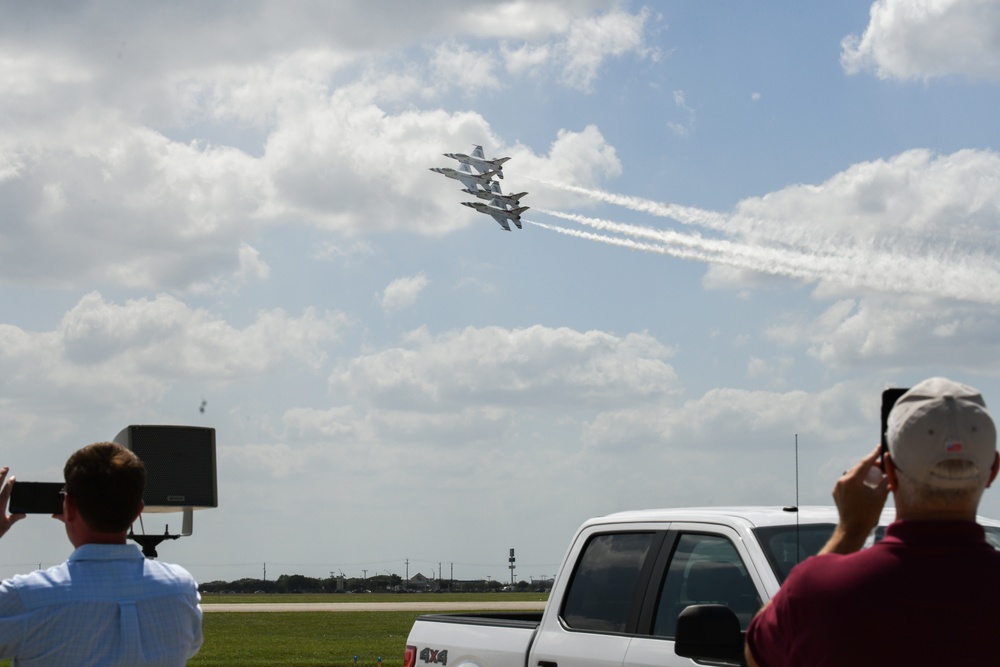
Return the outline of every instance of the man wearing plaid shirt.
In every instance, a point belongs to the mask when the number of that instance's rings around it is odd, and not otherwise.
[[[200,598],[195,580],[181,567],[146,559],[136,545],[127,543],[127,531],[142,510],[146,471],[141,461],[132,452],[115,443],[92,444],[74,453],[64,467],[65,486],[62,514],[54,516],[64,522],[67,535],[75,549],[66,563],[0,582],[0,658],[13,658],[14,667],[38,666],[169,667],[181,666],[201,648],[202,640]],[[6,512],[14,481],[5,466],[0,469],[0,537],[25,515]]]

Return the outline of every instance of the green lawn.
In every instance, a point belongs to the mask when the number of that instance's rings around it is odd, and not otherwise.
[[[415,618],[425,612],[397,611],[347,612],[213,612],[204,614],[203,627],[205,642],[199,654],[187,664],[193,667],[353,667],[355,655],[358,667],[402,667],[406,636]],[[334,595],[330,594],[274,595],[205,595],[202,604],[270,602],[372,602],[478,601],[488,608],[490,601],[546,600],[546,593],[453,594],[384,594]],[[11,661],[0,661],[0,667],[10,667]]]
[[[414,619],[423,612],[272,612],[240,613],[208,613],[204,615],[203,627],[205,642],[199,654],[187,664],[194,666],[228,667],[279,666],[311,667],[352,666],[356,655],[358,667],[377,667],[379,656],[384,667],[402,667],[406,637]]]
[[[326,593],[308,594],[202,594],[202,604],[224,603],[228,604],[241,603],[291,603],[322,602],[326,603],[403,602],[410,603],[419,602],[474,601],[478,602],[505,601],[545,601],[548,597],[548,593],[427,593],[405,594],[330,594]]]

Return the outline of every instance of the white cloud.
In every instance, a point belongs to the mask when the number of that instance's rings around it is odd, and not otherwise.
[[[667,360],[674,352],[646,334],[633,334],[621,338],[600,331],[578,332],[570,329],[535,326],[524,329],[482,328],[471,327],[434,336],[425,329],[415,330],[401,346],[343,361],[329,378],[333,393],[378,406],[410,409],[423,408],[436,410],[455,405],[496,405],[504,408],[539,409],[553,405],[580,407],[585,405],[641,401],[677,390],[677,378]]]
[[[995,258],[998,247],[996,220],[1000,219],[1000,157],[990,151],[964,150],[941,156],[925,150],[912,150],[888,159],[856,164],[818,185],[799,185],[741,201],[732,215],[576,188],[564,188],[627,208],[669,218],[702,231],[683,232],[552,212],[548,213],[601,230],[602,235],[570,229],[563,231],[601,242],[702,261],[709,265],[705,286],[745,291],[749,287],[777,287],[787,278],[814,286],[814,300],[836,302],[812,321],[783,321],[769,327],[769,338],[786,346],[807,345],[811,355],[829,367],[841,369],[898,368],[906,365],[947,364],[973,371],[997,372],[995,339],[986,333],[1000,325],[1000,271]],[[752,373],[763,369],[752,364]]]
[[[620,57],[631,52],[641,58],[658,57],[656,52],[645,45],[644,30],[652,12],[645,8],[633,15],[618,7],[604,15],[575,20],[571,23],[565,43],[561,45],[561,56],[565,63],[563,77],[567,85],[589,92],[602,64],[608,57]]]
[[[432,75],[435,79],[442,79],[470,94],[483,89],[497,89],[501,84],[494,72],[496,65],[496,57],[489,52],[475,51],[464,45],[447,44],[438,46],[433,52],[430,63]]]
[[[378,91],[358,84],[340,88],[329,98],[278,116],[262,156],[255,157],[237,149],[175,142],[152,130],[116,125],[90,126],[91,141],[11,150],[0,193],[8,207],[0,236],[0,276],[27,283],[74,284],[82,280],[140,288],[205,290],[225,289],[268,278],[267,259],[251,250],[264,227],[292,220],[349,234],[403,228],[412,233],[441,235],[476,223],[473,215],[457,215],[453,188],[426,168],[441,163],[442,147],[481,143],[493,148],[500,145],[485,119],[477,113],[409,110],[390,116],[371,100]],[[577,132],[561,131],[547,156],[538,156],[524,146],[512,149],[525,190],[532,173],[593,185],[621,172],[621,163],[596,127]],[[45,228],[34,224],[39,217],[46,219]]]
[[[790,357],[782,357],[774,359],[766,359],[754,356],[751,356],[747,364],[747,377],[754,379],[766,379],[771,386],[783,386],[785,383],[788,372],[792,367],[795,361]]]
[[[914,366],[959,369],[968,373],[1000,374],[1000,343],[993,333],[1000,325],[1000,310],[974,305],[943,302],[924,297],[887,297],[872,296],[861,299],[846,299],[835,302],[812,320],[787,321],[773,325],[767,332],[768,337],[786,346],[806,344],[810,354],[830,368],[843,369],[894,369]]]
[[[258,162],[236,149],[179,144],[149,130],[112,124],[88,125],[88,136],[63,145],[61,132],[42,143],[15,149],[22,167],[0,183],[0,195],[8,206],[0,241],[0,273],[8,279],[63,285],[101,281],[141,288],[166,286],[184,288],[246,267],[238,239],[251,231],[268,188]]]
[[[849,74],[869,69],[882,79],[922,80],[949,75],[960,75],[973,79],[1000,81],[1000,5],[991,0],[876,0],[870,8],[870,22],[862,36],[848,35],[842,42],[841,64]]]
[[[383,291],[380,297],[380,303],[383,310],[388,313],[394,311],[412,307],[422,291],[426,288],[430,281],[424,274],[422,273],[413,276],[397,278],[390,283]]]
[[[505,42],[500,45],[500,51],[507,71],[514,75],[529,75],[538,73],[551,57],[551,47],[547,45],[536,46],[528,44],[522,44],[514,47]]]
[[[357,240],[341,243],[329,240],[325,240],[316,245],[311,256],[319,260],[328,260],[339,259],[349,264],[371,256],[377,252],[369,242],[362,240]]]
[[[440,162],[442,147],[477,143],[502,151],[503,143],[480,113],[416,108],[413,100],[432,101],[440,92],[432,82],[435,63],[403,62],[403,51],[374,53],[373,49],[401,48],[464,25],[438,48],[437,68],[454,65],[450,80],[468,88],[502,85],[501,73],[536,71],[547,58],[554,67],[569,67],[575,85],[591,85],[602,61],[629,53],[651,57],[643,36],[651,17],[646,9],[632,15],[615,3],[594,0],[575,4],[503,2],[493,5],[495,36],[508,39],[504,57],[462,41],[469,34],[482,35],[480,10],[430,2],[418,10],[400,5],[377,22],[362,20],[368,5],[339,2],[337,10],[316,6],[314,12],[277,12],[265,4],[220,10],[191,7],[150,20],[149,10],[137,6],[115,14],[110,24],[99,4],[82,3],[72,24],[58,13],[20,9],[19,21],[45,20],[48,30],[30,41],[7,24],[0,32],[6,41],[0,56],[10,95],[0,96],[0,113],[17,132],[0,129],[0,194],[6,222],[0,230],[0,281],[34,285],[114,287],[195,292],[234,290],[270,278],[269,259],[259,237],[267,226],[282,224],[308,225],[352,235],[404,228],[411,233],[441,235],[478,223],[475,215],[456,214],[454,193],[426,168]],[[520,145],[511,150],[521,173],[554,175],[569,182],[593,185],[622,172],[620,162],[595,126],[579,132],[562,130],[546,157]],[[241,25],[240,44],[218,37],[232,21]],[[82,36],[89,31],[129,36],[95,44]],[[227,138],[218,144],[195,139],[225,128]],[[174,36],[183,31],[185,48],[178,49]]]
[[[295,318],[280,310],[260,312],[252,323],[240,330],[206,310],[192,308],[168,295],[111,303],[94,291],[84,296],[64,317],[55,331],[30,332],[11,325],[0,325],[0,384],[7,395],[19,397],[19,402],[32,405],[32,410],[50,410],[64,399],[109,405],[137,404],[161,398],[173,382],[196,379],[224,382],[261,376],[290,364],[316,371],[326,358],[325,345],[337,341],[349,321],[341,314],[308,309]]]
[[[685,93],[681,90],[674,90],[673,95],[674,103],[677,108],[684,113],[685,118],[683,122],[671,121],[667,123],[668,128],[675,134],[679,136],[688,136],[693,130],[696,120],[696,113],[687,103]]]
[[[509,152],[517,161],[518,173],[528,179],[533,201],[545,201],[548,207],[577,206],[586,201],[575,195],[568,195],[563,187],[553,187],[554,184],[567,184],[587,188],[594,187],[623,173],[623,168],[614,147],[609,144],[596,126],[591,125],[578,132],[560,130],[556,139],[551,144],[548,156],[539,156],[522,147],[517,147]]]

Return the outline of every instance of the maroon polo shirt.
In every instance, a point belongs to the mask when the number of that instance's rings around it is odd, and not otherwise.
[[[983,527],[971,522],[896,522],[887,527],[885,538],[869,548],[849,555],[829,554],[812,557],[795,566],[771,603],[751,622],[747,634],[747,644],[760,667],[848,665],[858,667],[869,665],[977,665],[1000,664],[1000,554],[986,542]]]

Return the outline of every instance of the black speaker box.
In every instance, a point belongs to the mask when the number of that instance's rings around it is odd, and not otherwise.
[[[178,511],[184,508],[213,508],[218,507],[215,432],[213,428],[187,426],[157,425],[131,425],[122,430],[113,440],[134,452],[145,465],[148,474],[144,496],[145,511]]]

